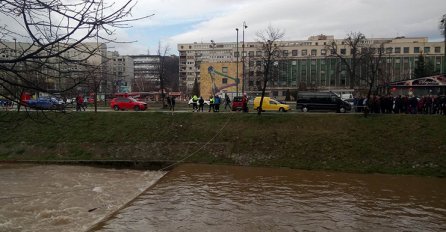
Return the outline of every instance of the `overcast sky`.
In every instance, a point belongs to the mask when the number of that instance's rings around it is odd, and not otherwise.
[[[408,37],[421,36],[426,36],[432,41],[442,40],[439,28],[439,22],[443,14],[446,14],[446,0],[139,0],[131,15],[136,17],[155,14],[151,17],[131,24],[132,28],[119,30],[117,35],[118,41],[138,41],[131,44],[120,44],[110,45],[110,50],[118,50],[122,55],[129,54],[156,54],[159,41],[163,46],[169,45],[171,54],[177,54],[177,43],[200,42],[236,42],[236,27],[240,28],[239,40],[242,40],[242,27],[244,20],[249,27],[245,30],[245,41],[254,41],[256,32],[266,29],[270,25],[285,32],[285,40],[306,40],[309,36],[321,34],[333,35],[337,38],[344,38],[349,32],[361,32],[368,37],[389,37],[404,36]],[[128,0],[107,0],[118,5]]]

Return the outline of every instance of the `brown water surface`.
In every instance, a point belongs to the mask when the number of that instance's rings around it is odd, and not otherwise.
[[[426,177],[354,174],[283,169],[224,166],[196,165],[189,164],[177,167],[165,176],[154,186],[95,230],[104,231],[446,231],[446,179]]]
[[[107,215],[114,212],[131,200],[162,177],[166,172],[154,172],[120,169],[110,169],[81,166],[40,165],[20,164],[8,164],[0,163],[0,232],[11,232],[15,231],[28,232],[43,231],[47,232],[72,231],[85,231],[100,221]]]

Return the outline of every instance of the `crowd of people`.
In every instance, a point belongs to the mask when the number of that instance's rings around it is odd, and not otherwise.
[[[367,104],[367,99],[364,97],[360,97],[354,98],[353,103],[356,112],[363,112],[366,106],[368,105],[370,113],[377,113],[398,114],[402,113],[409,114],[441,114],[446,115],[446,96],[431,96],[431,95],[422,97],[410,96],[403,96],[399,95],[395,97],[391,95],[382,96],[378,95],[373,95],[375,96],[371,96],[369,105]]]
[[[224,103],[226,110],[228,106],[230,110],[231,108],[231,104],[230,106],[231,101],[227,95],[223,101],[222,101],[221,97],[217,95],[209,97],[209,105],[208,112],[219,112],[220,110],[220,105]],[[195,95],[191,98],[192,102],[193,112],[204,112],[205,102],[204,98],[202,96],[198,97]]]

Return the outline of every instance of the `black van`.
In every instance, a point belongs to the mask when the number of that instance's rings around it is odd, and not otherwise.
[[[300,110],[303,112],[307,112],[313,110],[323,110],[334,111],[344,113],[351,110],[351,105],[340,98],[335,94],[331,92],[298,92],[297,99],[296,109]]]

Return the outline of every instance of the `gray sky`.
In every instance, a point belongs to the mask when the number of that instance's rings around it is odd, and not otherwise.
[[[152,13],[156,15],[136,25],[132,29],[125,32],[129,37],[138,39],[138,43],[132,45],[127,51],[133,51],[133,48],[140,48],[139,51],[149,49],[152,54],[156,52],[158,41],[168,44],[172,53],[176,53],[176,44],[188,42],[208,42],[212,40],[219,42],[225,42],[236,41],[236,27],[241,29],[244,21],[249,26],[245,31],[245,41],[254,41],[256,32],[263,30],[270,25],[282,29],[285,33],[285,40],[301,40],[306,39],[310,36],[320,34],[333,35],[337,38],[344,38],[347,33],[360,31],[368,37],[426,36],[434,42],[442,39],[439,29],[439,21],[446,12],[446,0],[440,0],[188,0],[140,0],[135,15]],[[242,36],[240,29],[239,40]]]
[[[164,46],[168,45],[172,54],[177,54],[177,43],[198,42],[208,42],[212,40],[219,42],[236,42],[236,27],[240,28],[239,38],[240,42],[242,38],[241,30],[244,20],[248,26],[245,32],[245,41],[254,41],[256,32],[266,29],[270,25],[285,31],[285,40],[304,40],[310,36],[320,34],[333,35],[337,38],[344,38],[347,33],[360,31],[368,37],[426,36],[432,41],[442,40],[439,28],[439,22],[443,14],[446,14],[446,0],[139,0],[133,12],[133,17],[156,14],[148,19],[132,23],[132,28],[118,31],[117,38],[121,41],[138,41],[131,44],[121,44],[111,45],[110,50],[117,50],[122,54],[147,54],[147,50],[152,54],[156,54],[159,41]],[[118,5],[126,0],[114,0]],[[4,24],[7,20],[0,18],[0,23]]]

